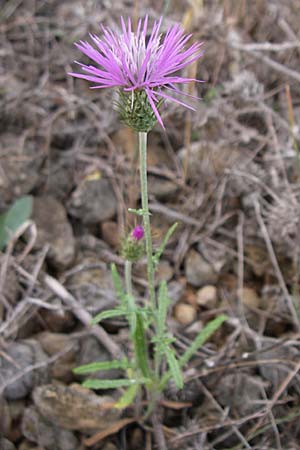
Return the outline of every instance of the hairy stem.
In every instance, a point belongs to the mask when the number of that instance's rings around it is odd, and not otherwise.
[[[146,245],[147,265],[148,288],[149,294],[149,302],[153,313],[156,313],[156,299],[155,295],[154,268],[150,220],[150,215],[148,203],[147,165],[147,132],[139,132],[139,152],[140,172],[141,194],[145,240]],[[156,378],[159,373],[160,359],[156,351],[154,373],[152,376],[153,383],[151,388],[150,397],[150,402],[146,413],[146,417],[149,417],[156,408],[159,396],[157,389],[158,384]],[[163,445],[162,450],[166,448]]]
[[[150,222],[150,216],[148,202],[148,196],[147,173],[147,132],[139,132],[139,145],[140,167],[141,198],[142,202],[143,217],[143,221],[145,237],[147,260],[147,267],[148,285],[150,305],[153,311],[156,305],[155,298],[154,270],[152,250],[152,244]]]

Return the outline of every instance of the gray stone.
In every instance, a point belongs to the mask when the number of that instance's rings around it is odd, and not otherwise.
[[[70,289],[83,306],[93,315],[104,309],[109,309],[115,302],[115,296],[111,273],[108,269],[105,264],[99,262],[99,258],[96,254],[89,256],[80,255],[80,265],[83,269],[76,272],[68,278],[68,289]]]
[[[0,146],[3,150],[3,155],[1,154],[0,189],[0,209],[7,207],[15,198],[29,193],[36,185],[40,177],[40,168],[44,159],[44,156],[42,148],[39,149],[35,142],[29,138],[25,139],[24,145],[21,144],[20,137],[15,134],[6,133],[1,135]]]
[[[68,221],[65,209],[62,204],[53,197],[48,196],[34,198],[33,219],[37,225],[38,233],[35,245],[36,248],[40,248],[47,243],[49,243],[50,247],[47,257],[48,261],[57,269],[62,270],[68,267],[73,261],[75,253],[75,241],[71,225]]]
[[[231,411],[234,411],[241,416],[245,416],[253,413],[260,409],[261,406],[259,400],[262,400],[263,383],[260,378],[241,373],[234,374],[228,374],[222,377],[215,392],[215,396],[219,403],[224,407],[229,407]]]
[[[3,450],[16,450],[16,448],[13,443],[12,443],[6,439],[4,438],[0,438],[0,449]]]
[[[108,180],[104,179],[92,180],[86,180],[82,181],[72,195],[68,205],[68,209],[70,214],[79,219],[85,224],[96,224],[103,221],[111,219],[115,214],[117,210],[117,202],[111,185]]]
[[[71,331],[74,327],[76,323],[75,317],[71,311],[66,309],[62,303],[61,299],[57,297],[54,297],[50,299],[52,305],[57,307],[57,309],[49,310],[45,309],[41,310],[40,314],[46,324],[48,328],[54,332],[66,332]]]
[[[299,361],[299,351],[289,343],[278,346],[278,340],[272,338],[264,337],[260,342],[258,347],[260,351],[258,355],[257,359],[266,361],[271,360],[281,360]],[[280,364],[270,364],[258,363],[258,369],[264,380],[267,380],[271,388],[272,393],[275,393],[286,379],[288,371],[286,367]],[[299,384],[298,380],[294,379],[290,381],[289,387],[294,386],[297,390],[299,396]]]
[[[188,253],[185,262],[185,274],[188,282],[195,287],[199,287],[208,284],[216,284],[218,277],[218,273],[214,269],[212,265],[201,256],[198,252],[192,249]]]
[[[70,349],[62,355],[51,364],[50,369],[51,378],[67,383],[71,382],[74,378],[72,370],[76,365],[76,356],[78,352],[79,346],[78,341],[73,338],[69,335],[60,333],[54,333],[45,331],[36,336],[43,349],[49,356],[53,356],[62,351],[62,349]]]
[[[166,199],[173,196],[173,195],[177,193],[178,189],[178,185],[171,180],[161,177],[150,175],[148,178],[148,188],[149,194],[154,195],[156,198],[161,199]]]
[[[168,282],[168,291],[169,297],[171,301],[172,305],[174,305],[181,299],[184,294],[185,290],[185,284],[179,281],[175,280]]]
[[[110,406],[116,401],[110,396],[100,396],[89,390],[77,384],[67,386],[60,384],[51,384],[40,386],[35,388],[33,395],[34,403],[38,411],[43,417],[48,422],[57,427],[72,430],[94,430],[105,429],[110,426],[120,417],[121,411]]]
[[[108,361],[112,358],[105,348],[101,345],[97,339],[91,336],[86,337],[81,340],[80,349],[78,353],[77,366],[88,364],[94,362]],[[100,371],[92,373],[92,378],[107,379],[122,378],[122,373],[120,370],[112,369],[110,370]],[[91,373],[86,375],[81,375],[80,378],[83,379],[87,378],[91,378]]]
[[[25,410],[22,423],[22,432],[27,439],[36,443],[47,450],[75,450],[80,447],[78,440],[71,431],[62,429],[58,427],[54,426],[49,423],[38,413],[37,409],[33,407],[30,407]]]
[[[4,352],[0,357],[0,390],[4,389],[3,393],[5,398],[9,400],[15,400],[23,398],[29,394],[33,387],[40,383],[45,382],[48,372],[46,366],[36,370],[28,370],[30,367],[47,359],[47,358],[41,347],[36,341],[30,340],[25,340],[21,342],[13,342],[9,343]]]
[[[57,155],[54,156],[54,161],[51,161],[48,175],[47,180],[47,193],[50,195],[63,202],[68,198],[73,187],[73,157],[70,156],[66,157],[60,153],[63,152],[57,152]]]

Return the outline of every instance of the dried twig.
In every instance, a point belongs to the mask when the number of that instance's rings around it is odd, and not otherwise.
[[[291,371],[283,381],[274,395],[271,401],[267,404],[265,412],[261,415],[259,420],[251,431],[251,434],[255,434],[255,433],[262,425],[264,421],[266,415],[270,413],[270,412],[277,402],[282,394],[286,390],[288,386],[298,373],[300,370],[300,361],[296,366],[293,371]]]
[[[152,417],[153,431],[157,445],[159,450],[168,450],[163,430],[163,426],[156,410],[152,412]]]
[[[300,43],[299,41],[296,41],[292,42],[283,42],[278,44],[276,43],[265,42],[261,43],[241,44],[234,44],[234,47],[242,50],[251,52],[254,51],[266,51],[279,52],[297,48],[300,48]]]
[[[233,43],[232,42],[231,47],[235,49],[240,50],[247,52],[251,56],[267,65],[278,72],[295,80],[299,82],[300,80],[300,73],[283,65],[267,56],[263,55],[260,53],[251,49],[248,49],[246,45],[244,44]],[[298,48],[298,44],[297,46],[294,48]]]
[[[278,263],[268,231],[261,215],[260,206],[256,198],[254,202],[255,211],[257,220],[260,226],[262,234],[266,244],[270,257],[273,266],[279,282],[279,284],[283,292],[295,326],[300,332],[300,322],[299,317],[295,309],[292,298],[287,289],[285,281]]]
[[[65,348],[61,351],[55,354],[49,358],[38,363],[31,365],[28,366],[14,376],[5,381],[0,387],[0,396],[2,396],[5,389],[12,384],[16,382],[27,374],[35,370],[41,369],[53,363],[60,358],[66,354],[74,347],[74,343],[72,343]]]
[[[118,359],[122,357],[123,353],[119,346],[115,343],[101,326],[97,325],[91,327],[92,317],[78,302],[74,296],[70,294],[64,286],[57,280],[49,275],[45,275],[44,282],[49,289],[53,292],[67,304],[71,309],[74,315],[85,325],[91,328],[92,333],[101,343],[109,352],[114,358]]]

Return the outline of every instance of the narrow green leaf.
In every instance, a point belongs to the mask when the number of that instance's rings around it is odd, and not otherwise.
[[[111,273],[114,286],[118,300],[123,304],[125,303],[125,298],[126,294],[124,290],[123,285],[116,266],[113,262],[111,265]]]
[[[140,388],[139,384],[135,384],[131,386],[130,386],[120,398],[116,404],[114,406],[119,409],[123,409],[132,404]]]
[[[175,382],[177,388],[182,389],[183,387],[183,378],[181,370],[179,364],[178,360],[177,360],[173,350],[169,347],[166,347],[165,354],[171,374]]]
[[[163,336],[166,325],[166,321],[167,317],[168,307],[170,304],[170,299],[168,293],[167,285],[166,281],[162,281],[159,288],[158,297],[158,302],[157,323],[157,332],[158,336]]]
[[[129,368],[130,364],[128,360],[125,358],[119,361],[117,360],[107,361],[101,361],[88,364],[77,367],[72,370],[76,374],[81,374],[90,373],[107,370],[114,369],[121,369],[125,370]]]
[[[0,250],[4,248],[9,241],[11,236],[16,232],[19,227],[29,219],[32,213],[32,209],[33,203],[31,196],[24,196],[14,202],[10,209],[0,216]]]
[[[136,331],[136,326],[137,320],[136,315],[137,307],[136,309],[135,298],[131,295],[127,295],[126,297],[127,309],[128,307],[127,317],[130,327],[131,334],[133,337]]]
[[[154,265],[157,265],[164,250],[170,238],[178,225],[177,221],[176,223],[173,224],[166,233],[161,244],[153,256],[153,261]]]
[[[180,367],[184,366],[190,359],[193,355],[212,335],[222,324],[222,323],[228,319],[228,317],[222,314],[207,324],[199,334],[188,349],[186,351],[180,358],[178,362]],[[160,383],[159,387],[162,391],[172,374],[169,370],[163,377]]]
[[[134,341],[135,354],[137,362],[138,367],[142,373],[146,377],[150,377],[150,373],[148,365],[148,355],[146,343],[145,334],[142,315],[140,312],[137,312],[136,317],[136,329],[133,337]]]
[[[187,350],[181,357],[179,361],[180,365],[181,366],[185,365],[193,355],[211,336],[222,324],[222,323],[229,318],[225,315],[220,315],[210,322],[203,328]]]
[[[136,384],[140,385],[149,383],[151,380],[148,378],[141,378],[139,379],[120,379],[108,380],[92,379],[88,379],[82,383],[82,386],[87,388],[94,389],[111,389],[123,387],[128,387]]]
[[[94,325],[105,319],[112,318],[124,315],[126,315],[126,311],[123,309],[118,308],[111,310],[106,310],[98,314],[92,319],[91,324]]]

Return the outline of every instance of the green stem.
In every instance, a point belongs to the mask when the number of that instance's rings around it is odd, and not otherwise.
[[[155,313],[156,305],[155,293],[154,270],[154,266],[152,245],[150,221],[150,216],[148,204],[147,166],[147,133],[143,132],[139,132],[139,150],[140,172],[141,194],[142,201],[143,221],[146,245],[147,263],[148,288],[149,292],[150,306]],[[154,382],[151,389],[151,399],[146,414],[147,417],[151,415],[152,411],[155,409],[159,396],[157,389],[157,382],[156,377],[159,377],[160,357],[156,350],[155,355]]]
[[[143,215],[143,221],[145,237],[147,260],[147,267],[148,285],[149,293],[150,305],[153,311],[155,310],[155,292],[154,275],[154,271],[152,245],[150,222],[150,216],[148,204],[148,196],[147,173],[147,132],[139,132],[139,150],[140,172],[141,194],[142,205]]]
[[[141,194],[144,230],[146,247],[147,263],[147,275],[148,281],[149,301],[151,309],[155,314],[156,306],[154,271],[154,267],[152,243],[150,221],[150,215],[148,203],[147,165],[147,132],[139,132],[139,154],[140,172]],[[154,374],[152,374],[152,379],[153,383],[150,390],[151,399],[145,416],[149,417],[155,408],[159,397],[159,393],[157,390],[158,383],[155,377],[159,375],[160,359],[156,352],[155,359],[155,363]]]

